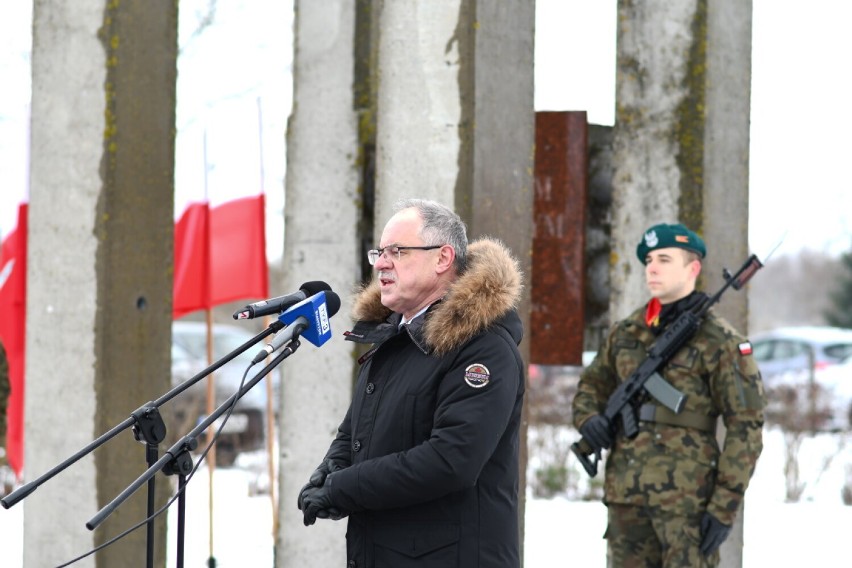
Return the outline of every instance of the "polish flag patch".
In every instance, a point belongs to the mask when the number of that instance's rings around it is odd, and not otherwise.
[[[752,348],[752,344],[749,342],[745,342],[738,345],[738,349],[741,355],[751,355],[753,350]]]

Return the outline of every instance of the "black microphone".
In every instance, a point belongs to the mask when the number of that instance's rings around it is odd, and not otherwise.
[[[339,311],[341,305],[341,301],[338,295],[332,291],[322,291],[293,306],[281,314],[278,319],[287,326],[276,334],[273,338],[264,348],[259,351],[253,360],[252,364],[256,364],[298,336],[302,336],[310,342],[319,347],[331,338],[331,331],[329,319]]]
[[[298,292],[291,294],[261,301],[250,304],[241,309],[233,313],[234,320],[249,319],[274,314],[279,314],[289,307],[302,301],[311,296],[323,291],[328,291],[332,289],[328,284],[322,281],[311,281],[303,284]]]

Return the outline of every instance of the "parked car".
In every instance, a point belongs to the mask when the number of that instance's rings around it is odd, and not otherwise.
[[[852,430],[852,354],[839,363],[816,371],[815,376],[816,383],[819,385],[820,405],[828,410],[825,428],[829,430]]]
[[[218,439],[216,446],[216,465],[228,466],[233,464],[239,453],[259,450],[264,447],[267,416],[267,401],[265,381],[274,379],[279,374],[274,371],[238,400]],[[208,366],[207,347],[207,325],[203,322],[175,321],[172,327],[172,387],[176,386],[193,377]],[[163,406],[162,413],[167,426],[167,443],[172,444],[190,431],[207,416],[207,378],[200,381]],[[214,372],[216,408],[237,392],[244,373],[254,356],[265,343],[261,342]],[[225,324],[213,324],[213,362],[217,361],[253,337],[252,331],[241,327]],[[245,379],[246,384],[263,367],[262,363],[254,366]],[[206,434],[199,437],[199,449],[203,448],[206,442]],[[216,429],[221,422],[217,421],[207,431]]]
[[[813,368],[819,370],[838,363],[852,354],[852,330],[830,327],[803,326],[799,327],[785,327],[752,336],[753,353],[764,377],[770,377],[789,372],[807,371]]]
[[[850,428],[850,407],[852,403],[852,379],[849,375],[852,365],[846,361],[852,356],[852,330],[828,327],[802,326],[781,328],[752,336],[753,354],[760,368],[767,394],[767,421],[789,429],[820,431],[844,430]]]

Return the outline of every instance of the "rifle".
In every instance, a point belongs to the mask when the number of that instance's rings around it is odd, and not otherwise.
[[[752,254],[738,271],[732,276],[727,269],[723,269],[723,276],[726,282],[718,292],[679,316],[651,346],[645,359],[626,381],[622,382],[609,398],[603,414],[613,425],[619,417],[624,436],[630,439],[635,438],[639,431],[638,419],[632,402],[644,393],[648,393],[663,405],[676,414],[682,411],[687,397],[663,379],[658,372],[668,361],[697,331],[710,308],[717,303],[724,292],[731,286],[736,290],[741,289],[763,265],[756,255]],[[601,458],[600,453],[592,449],[584,437],[572,444],[571,451],[576,455],[586,472],[592,477],[596,476],[598,463]],[[594,462],[589,458],[594,455]]]

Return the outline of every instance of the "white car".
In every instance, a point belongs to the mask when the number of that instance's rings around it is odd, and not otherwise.
[[[221,466],[231,466],[240,452],[249,452],[261,449],[265,446],[267,407],[267,401],[265,380],[272,380],[275,389],[279,373],[274,371],[238,400],[230,417],[223,428],[216,447],[216,463]],[[177,386],[203,370],[207,367],[207,331],[205,322],[175,321],[172,327],[172,386]],[[168,442],[173,442],[189,432],[206,417],[207,381],[206,377],[163,406],[162,412],[167,428]],[[215,372],[215,409],[237,392],[245,371],[254,356],[266,343],[261,342]],[[214,324],[213,329],[213,360],[217,361],[254,337],[253,333],[243,328],[227,324]],[[257,364],[244,380],[249,381],[265,364]],[[206,444],[206,434],[198,438],[200,450]],[[217,422],[209,428],[215,431],[221,423]]]
[[[759,366],[764,379],[768,379],[791,372],[808,371],[812,368],[818,370],[824,369],[843,360],[852,354],[852,330],[833,327],[809,326],[793,326],[779,328],[763,333],[755,334],[750,337],[753,348],[753,355]]]
[[[815,371],[815,380],[818,387],[819,405],[827,410],[825,429],[832,430],[852,430],[852,355],[838,364]]]
[[[789,430],[810,431],[841,431],[850,429],[852,416],[852,330],[829,327],[803,326],[780,328],[769,332],[752,335],[753,353],[761,372],[768,399],[766,417],[768,422],[778,424]]]

